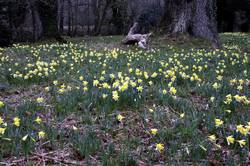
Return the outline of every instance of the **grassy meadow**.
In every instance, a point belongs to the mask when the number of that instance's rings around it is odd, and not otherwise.
[[[142,50],[134,46],[122,46],[120,43],[122,36],[68,39],[72,42],[64,45],[51,42],[43,42],[30,45],[18,44],[8,48],[0,48],[0,165],[7,165],[115,165],[140,166],[157,164],[162,165],[185,165],[189,164],[208,165],[248,165],[250,160],[250,34],[236,33],[225,33],[220,35],[222,46],[220,50],[211,49],[206,41],[194,39],[184,36],[174,39],[155,37],[151,41],[149,50]]]

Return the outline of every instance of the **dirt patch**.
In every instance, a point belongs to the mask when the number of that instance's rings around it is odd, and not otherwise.
[[[15,109],[19,106],[23,104],[27,101],[37,101],[35,100],[39,97],[43,97],[45,100],[50,100],[48,99],[52,97],[49,95],[50,94],[45,92],[45,86],[39,85],[33,85],[28,88],[20,89],[12,91],[6,92],[1,93],[0,96],[0,100],[7,104],[10,107]]]

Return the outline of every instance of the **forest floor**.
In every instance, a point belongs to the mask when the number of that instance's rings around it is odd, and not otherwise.
[[[134,46],[124,46],[120,44],[122,36],[73,38],[69,44],[58,44],[48,41],[29,45],[17,44],[10,48],[0,49],[0,165],[7,165],[137,165],[141,166],[152,165],[180,164],[217,165],[247,165],[250,161],[250,72],[250,34],[238,33],[226,33],[220,34],[222,49],[218,50],[212,50],[207,42],[199,39],[194,39],[184,36],[173,39],[166,36],[152,38],[149,51],[141,50]]]

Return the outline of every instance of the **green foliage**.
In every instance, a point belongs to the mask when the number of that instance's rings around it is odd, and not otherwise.
[[[165,43],[161,37],[153,39],[154,50],[140,50],[135,47],[118,48],[104,43],[114,44],[122,37],[102,37],[79,43],[80,38],[74,39],[73,43],[63,44],[16,45],[10,48],[0,49],[1,59],[0,67],[3,80],[9,85],[0,93],[0,116],[4,122],[0,122],[0,139],[3,143],[0,147],[0,155],[2,161],[14,156],[20,158],[25,156],[32,165],[32,158],[42,151],[46,156],[46,164],[60,164],[71,161],[78,164],[101,165],[136,165],[145,163],[152,165],[161,163],[172,164],[188,163],[197,164],[208,164],[211,160],[225,163],[235,159],[234,163],[244,165],[249,151],[249,133],[244,134],[244,129],[248,127],[250,121],[248,100],[250,95],[248,82],[249,74],[249,54],[243,50],[249,49],[244,44],[247,34],[221,34],[224,48],[220,50],[212,50],[206,44],[197,46],[198,40],[189,40],[189,43]],[[234,142],[228,145],[227,136],[233,136]],[[232,101],[228,102],[228,94],[232,94]],[[223,157],[225,149],[231,154]],[[246,140],[245,145],[239,143],[240,140]],[[16,123],[14,118],[20,119],[20,124]],[[53,157],[57,157],[57,161],[51,161]],[[221,125],[215,124],[222,121]],[[96,43],[100,43],[97,49]],[[22,164],[27,165],[28,161]],[[211,136],[215,135],[215,140]]]

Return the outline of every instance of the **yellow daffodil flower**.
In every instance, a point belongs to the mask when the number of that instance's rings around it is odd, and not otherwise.
[[[40,131],[39,133],[38,131],[38,135],[39,139],[41,139],[45,137],[45,132],[44,131]]]
[[[120,114],[118,116],[117,114],[117,119],[120,123],[125,117]]]
[[[36,103],[40,103],[44,102],[44,98],[40,97],[38,97],[36,101],[38,102]]]
[[[157,143],[156,146],[156,150],[161,153],[164,149],[164,144],[161,143]]]
[[[1,128],[0,126],[0,134],[3,135],[4,135],[6,128]]]
[[[208,136],[208,138],[211,142],[215,142],[216,141],[216,137],[213,133],[213,135]]]
[[[223,121],[219,119],[215,119],[215,126],[217,127],[221,126],[224,122]]]
[[[39,117],[38,116],[35,120],[36,123],[40,124],[42,121],[43,120]]]
[[[152,129],[151,130],[151,134],[156,135],[158,131],[159,130],[154,128]]]
[[[0,108],[4,106],[5,105],[3,101],[0,101]]]
[[[244,140],[238,140],[237,142],[239,143],[240,147],[244,147],[242,146],[246,145],[246,141]]]
[[[233,144],[235,140],[233,137],[234,136],[230,136],[226,137],[226,138],[228,145]]]
[[[20,118],[16,117],[13,119],[13,124],[18,127],[20,126]]]

